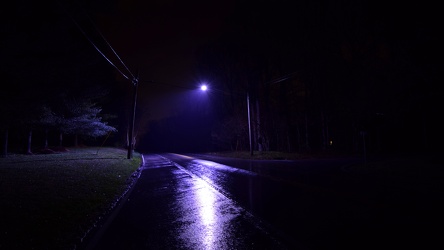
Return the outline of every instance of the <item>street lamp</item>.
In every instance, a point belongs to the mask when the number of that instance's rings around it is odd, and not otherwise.
[[[250,156],[254,155],[253,154],[252,135],[251,125],[250,106],[249,95],[249,91],[247,91],[247,104],[248,120],[249,138]],[[281,77],[275,79],[271,81],[267,82],[267,84],[274,84],[282,82],[299,75],[300,71],[294,71],[294,72],[287,74]],[[207,91],[208,87],[208,86],[204,84],[200,86],[200,89],[203,91]],[[222,92],[225,94],[230,94],[225,92],[223,92],[225,91],[217,90]]]
[[[251,124],[250,107],[249,94],[247,91],[247,110],[248,120],[249,138],[249,142],[250,156],[254,155],[253,154],[252,140],[251,129]],[[203,84],[200,87],[201,91],[207,91],[208,89],[207,85]]]
[[[251,157],[253,154],[252,142],[251,129],[251,122],[250,111],[250,107],[249,94],[247,91],[247,106],[248,120],[249,136],[250,155]]]

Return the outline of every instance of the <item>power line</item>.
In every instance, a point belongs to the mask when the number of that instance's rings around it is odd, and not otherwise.
[[[88,17],[88,18],[93,25],[96,30],[100,35],[102,38],[110,48],[114,54],[119,60],[125,68],[133,78],[133,79],[137,79],[136,78],[129,69],[116,52],[110,44],[97,27],[90,17],[86,14]]]
[[[163,86],[168,86],[172,87],[185,89],[189,90],[194,89],[189,87],[183,86],[181,86],[177,85],[164,82],[161,82],[149,80],[143,80],[145,81],[140,81],[146,83],[155,84]]]
[[[131,121],[129,133],[129,140],[127,158],[130,159],[132,158],[134,147],[133,138],[135,118],[136,109],[137,93],[138,84],[139,80],[139,76],[135,77],[131,72],[112,47],[102,34],[94,24],[87,14],[89,20],[94,26],[96,30],[101,36],[108,46],[126,69],[130,73],[132,77],[131,81],[133,84],[133,99],[132,106]],[[59,1],[58,2],[65,11],[70,16],[72,20],[79,29],[87,39],[93,46],[111,65],[117,69],[119,73],[127,79],[130,80],[128,76],[126,75],[114,64],[105,55],[94,43],[76,21],[68,12]]]
[[[114,67],[127,79],[129,80],[129,77],[123,73],[120,69],[109,60],[92,41],[81,28],[74,19],[73,20],[81,31],[85,36],[88,40],[101,55]]]
[[[113,64],[111,60],[107,58],[105,54],[99,49],[89,37],[86,33],[76,21],[73,17],[59,1],[58,2],[59,4],[65,11],[66,12],[77,27],[87,39],[100,54],[115,68],[116,68],[121,75],[125,78],[129,80],[129,77],[122,72],[115,64]],[[117,56],[118,55],[114,52],[119,59],[125,67],[127,66],[122,62],[122,60]],[[128,68],[127,69],[128,71],[134,79],[135,79],[134,75],[130,72]],[[105,40],[109,47],[114,51],[107,41]]]
[[[294,71],[296,72],[293,72],[278,78],[268,82],[266,83],[272,84],[281,82],[286,80],[294,76],[300,72],[298,71]]]

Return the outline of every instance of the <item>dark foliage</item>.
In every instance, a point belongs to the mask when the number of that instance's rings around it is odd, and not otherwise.
[[[92,9],[95,5],[90,5],[86,2],[78,2],[74,5],[67,2],[50,1],[44,2],[24,1],[10,3],[3,11],[1,26],[2,34],[0,70],[2,84],[0,117],[3,142],[8,131],[9,146],[12,151],[22,151],[26,141],[26,134],[30,131],[36,130],[33,136],[40,140],[49,134],[43,135],[50,129],[54,145],[56,140],[56,134],[62,132],[63,128],[59,126],[67,111],[64,103],[67,99],[76,100],[83,103],[93,101],[101,106],[115,83],[112,69],[85,37],[77,25],[84,25],[85,32],[92,29],[92,24],[84,13],[80,13],[76,6],[83,5]],[[101,115],[97,111],[94,117],[90,117],[91,126],[112,129],[102,121]],[[87,132],[85,128],[82,133],[95,137],[103,135],[98,133]],[[46,147],[43,142],[38,141],[36,144]]]
[[[438,34],[440,16],[434,5],[406,3],[400,5],[378,1],[274,1],[270,3],[260,1],[254,4],[248,1],[238,3],[237,13],[232,17],[232,29],[219,39],[202,47],[199,53],[199,70],[211,80],[214,87],[229,93],[220,105],[221,124],[229,124],[235,113],[246,121],[245,98],[232,98],[238,93],[250,92],[252,109],[255,150],[264,149],[291,151],[330,150],[362,151],[365,142],[367,150],[374,152],[437,151],[442,150],[441,142],[443,138],[439,128],[443,124],[435,110],[442,105],[443,95],[441,86],[442,77],[439,71],[443,65],[439,59],[443,57],[442,40]],[[220,126],[213,131],[218,145],[230,139],[225,134],[235,131],[222,131]],[[238,122],[236,126],[240,129],[245,126],[245,122]],[[244,133],[243,141],[247,140],[248,133]],[[229,150],[234,145],[226,145]]]

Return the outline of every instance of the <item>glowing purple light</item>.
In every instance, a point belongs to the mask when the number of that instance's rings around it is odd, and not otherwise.
[[[206,91],[208,89],[206,85],[204,84],[203,85],[202,84],[200,88],[202,91]]]

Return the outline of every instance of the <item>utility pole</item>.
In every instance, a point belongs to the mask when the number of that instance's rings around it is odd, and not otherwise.
[[[133,156],[134,144],[133,140],[134,134],[135,115],[136,109],[137,91],[139,79],[138,75],[137,73],[137,77],[136,77],[132,80],[133,88],[133,96],[132,105],[131,122],[129,132],[129,143],[128,148],[127,159],[132,159]]]

